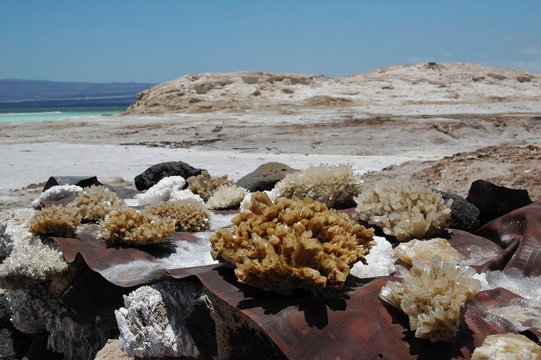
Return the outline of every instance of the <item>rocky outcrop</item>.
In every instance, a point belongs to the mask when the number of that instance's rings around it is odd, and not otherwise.
[[[370,72],[351,75],[344,78],[333,78],[321,75],[255,72],[246,71],[229,73],[204,73],[186,76],[159,84],[138,94],[137,101],[128,108],[127,114],[158,113],[193,113],[225,110],[230,111],[258,110],[263,111],[285,106],[302,107],[327,107],[359,105],[393,105],[423,103],[439,104],[470,103],[484,103],[521,100],[540,100],[541,74],[531,73],[516,69],[494,68],[468,63],[452,63],[446,64],[427,63],[423,64],[397,65],[386,67]]]

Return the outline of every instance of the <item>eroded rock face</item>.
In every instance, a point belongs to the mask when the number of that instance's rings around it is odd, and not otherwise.
[[[352,265],[359,260],[363,260],[372,245],[373,231],[351,221],[347,215],[328,209],[326,205],[307,198],[301,200],[297,199],[277,198],[273,203],[265,193],[254,193],[249,208],[243,211],[232,220],[233,229],[218,229],[210,239],[212,246],[212,255],[214,259],[221,259],[235,266],[235,275],[239,281],[268,291],[288,294],[297,289],[306,289],[316,295],[341,290]]]
[[[252,192],[270,190],[275,186],[275,184],[291,173],[299,171],[292,168],[285,164],[276,162],[269,162],[259,166],[256,170],[246,175],[237,181],[237,185],[246,189]]]
[[[150,167],[142,173],[138,175],[134,178],[136,188],[140,191],[146,190],[158,183],[162,178],[172,176],[180,176],[186,179],[190,177],[199,175],[204,170],[195,168],[184,162],[180,161],[176,161],[174,162],[165,162],[154,165]]]
[[[204,73],[186,76],[159,84],[138,94],[136,103],[130,106],[127,112],[131,114],[180,112],[184,113],[205,112],[224,110],[238,111],[259,109],[259,111],[287,106],[329,107],[389,103],[397,104],[431,102],[448,103],[509,101],[517,98],[518,93],[523,101],[539,99],[538,85],[541,81],[541,75],[513,69],[492,68],[474,64],[458,63],[436,64],[436,67],[426,64],[399,65],[384,67],[371,72],[351,75],[344,78],[332,78],[320,75],[281,73],[251,72],[247,71],[228,73]],[[484,85],[486,90],[479,92],[479,87]]]

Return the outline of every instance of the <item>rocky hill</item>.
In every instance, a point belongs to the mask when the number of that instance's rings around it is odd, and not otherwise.
[[[292,106],[296,107],[425,104],[484,103],[520,101],[541,101],[541,74],[533,73],[515,69],[489,67],[467,63],[425,63],[419,64],[389,66],[370,72],[351,75],[344,78],[333,78],[321,75],[254,72],[208,73],[189,75],[157,85],[138,94],[136,103],[130,106],[126,113],[144,113],[207,112],[220,110],[235,111],[276,109],[282,106]]]

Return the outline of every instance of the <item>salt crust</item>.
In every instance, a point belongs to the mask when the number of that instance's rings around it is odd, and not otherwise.
[[[249,194],[249,191],[243,188],[233,184],[234,185],[223,185],[219,187],[207,201],[207,205],[209,209],[226,209],[238,207],[243,200],[245,196]]]
[[[29,231],[34,234],[50,235],[64,237],[73,237],[77,227],[81,222],[81,216],[78,209],[70,206],[66,207],[59,205],[53,205],[53,206],[40,210],[34,215],[29,224]]]
[[[445,202],[440,195],[414,182],[389,181],[381,184],[377,184],[371,189],[362,191],[355,199],[357,206],[356,210],[362,220],[381,228],[385,234],[396,237],[398,241],[406,241],[416,238],[421,239],[436,233],[444,228],[450,218],[452,200]]]
[[[507,274],[501,271],[488,271],[486,274],[486,278],[490,289],[501,287],[517,294],[529,300],[537,302],[541,305],[541,276],[532,276],[528,277],[520,275]]]
[[[163,217],[169,217],[175,221],[175,231],[196,232],[204,231],[210,229],[210,216],[205,207],[196,202],[190,202],[181,203],[173,202],[164,202],[150,205],[143,209],[143,213]]]
[[[84,190],[69,206],[77,209],[82,219],[81,222],[94,222],[101,221],[113,209],[125,206],[125,202],[119,198],[117,194],[110,190],[102,186],[92,185]]]
[[[211,176],[205,169],[201,174],[197,176],[193,176],[187,179],[189,185],[189,189],[194,193],[199,195],[206,203],[212,195],[217,191],[220,186],[225,185],[233,185],[236,183],[233,181],[228,179],[228,176],[226,175],[218,177]]]
[[[353,197],[359,194],[361,190],[361,181],[358,175],[355,174],[351,165],[341,164],[333,166],[323,165],[311,167],[305,170],[289,174],[283,179],[275,185],[277,196],[290,198],[295,197],[301,198],[309,197],[325,204],[331,208],[340,208],[353,204]]]
[[[399,244],[398,246],[394,248],[394,255],[399,259],[408,265],[412,265],[414,259],[424,264],[427,264],[432,262],[433,257],[439,256],[442,262],[452,262],[456,263],[464,258],[457,250],[452,247],[446,239],[442,238],[434,238],[429,240],[421,240],[415,239],[408,242]]]
[[[354,264],[350,271],[350,274],[360,278],[368,278],[380,276],[386,276],[390,275],[396,271],[395,261],[396,261],[391,243],[383,237],[373,236],[374,244],[370,249],[370,252],[365,257],[366,265],[361,260]]]
[[[170,176],[162,179],[157,183],[146,191],[146,192],[134,195],[138,200],[140,205],[154,204],[159,202],[168,201],[170,197],[173,192],[182,190],[185,186],[186,182],[184,178],[180,176]]]
[[[372,245],[373,231],[351,221],[347,215],[328,209],[326,205],[308,198],[300,199],[277,198],[273,203],[265,193],[256,192],[252,196],[250,209],[241,212],[232,221],[234,229],[218,229],[210,238],[212,245],[212,255],[214,259],[221,259],[235,266],[235,275],[239,281],[269,291],[287,294],[298,288],[309,290],[315,295],[341,289],[352,265],[356,262],[363,259]]]
[[[482,345],[474,350],[471,359],[474,360],[541,360],[541,346],[540,346],[525,336],[511,333],[503,334],[490,335],[486,337]]]
[[[142,245],[167,241],[175,229],[175,221],[167,217],[160,217],[140,212],[132,208],[122,208],[111,211],[100,224],[98,238],[109,244],[122,243],[136,245]]]
[[[200,353],[184,323],[186,319],[193,310],[193,305],[201,295],[201,289],[197,289],[192,283],[164,281],[148,286],[142,286],[124,297],[125,306],[115,311],[120,333],[119,341],[124,352],[131,356],[140,357],[198,357]]]
[[[475,271],[471,268],[467,268],[448,263],[442,263],[440,257],[435,257],[430,264],[423,264],[414,260],[412,268],[408,271],[403,268],[400,272],[403,282],[388,281],[386,285],[381,289],[380,298],[393,306],[402,310],[409,318],[410,329],[415,331],[415,337],[428,339],[432,342],[443,341],[452,341],[456,335],[466,306],[480,290],[481,285],[479,281],[473,278]]]
[[[75,185],[57,185],[51,187],[45,191],[40,194],[32,203],[32,208],[39,209],[41,206],[42,202],[47,201],[54,199],[55,200],[59,200],[69,196],[81,193],[84,189],[82,187]]]
[[[167,275],[165,270],[210,265],[218,263],[210,256],[211,246],[208,240],[212,232],[202,232],[193,234],[200,240],[194,241],[177,241],[173,242],[176,251],[167,257],[151,260],[139,260],[111,266],[100,272],[102,276],[112,283],[120,285],[129,285],[133,283],[148,283],[159,279]]]

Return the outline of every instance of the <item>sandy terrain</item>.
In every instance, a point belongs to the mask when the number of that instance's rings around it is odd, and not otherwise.
[[[35,123],[0,123],[0,155],[4,168],[0,189],[0,208],[28,206],[41,190],[41,184],[51,175],[97,175],[101,181],[132,186],[133,177],[152,165],[164,161],[180,160],[207,170],[214,175],[226,174],[236,180],[266,161],[279,161],[300,169],[323,163],[350,163],[360,173],[391,167],[383,172],[366,175],[365,182],[398,177],[415,178],[435,188],[465,195],[470,182],[478,178],[490,179],[501,185],[526,188],[539,199],[540,160],[541,105],[541,76],[507,69],[495,69],[466,64],[461,67],[446,65],[445,70],[429,68],[425,65],[386,68],[379,72],[355,75],[340,80],[301,75],[295,76],[332,84],[316,86],[313,82],[294,81],[295,92],[287,95],[298,96],[298,102],[273,104],[267,101],[256,109],[253,96],[249,96],[249,110],[230,97],[234,82],[217,88],[210,85],[193,96],[208,97],[211,91],[217,92],[206,103],[230,104],[228,108],[203,112],[191,108],[182,113],[147,114],[149,96],[160,96],[186,83],[184,78],[159,85],[134,106],[129,115],[93,117]],[[308,104],[302,100],[315,96],[338,96],[359,91],[350,102],[342,104]],[[385,95],[380,94],[360,106],[358,98],[368,90],[358,84],[372,88],[386,82],[394,88]],[[269,84],[268,75],[248,79],[248,85],[266,84],[266,91],[278,91],[294,77]],[[462,102],[443,93],[433,93],[436,80],[457,91]],[[208,73],[192,79],[191,87],[203,86],[202,77],[209,85],[218,81]],[[502,96],[496,99],[492,97],[496,87]],[[487,150],[476,151],[487,146],[495,146]],[[427,100],[421,103],[422,93]]]

